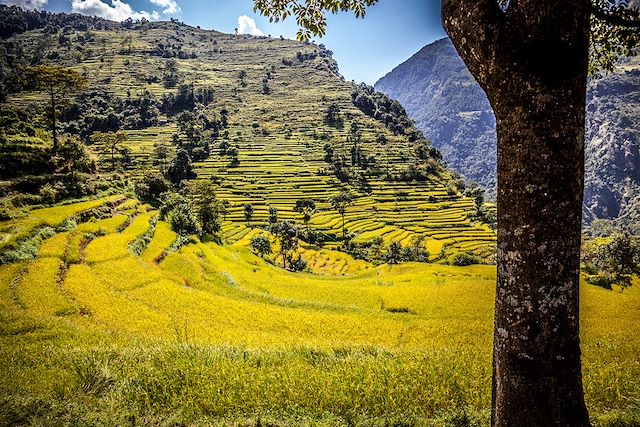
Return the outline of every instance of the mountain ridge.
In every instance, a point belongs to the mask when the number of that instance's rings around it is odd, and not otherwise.
[[[496,176],[496,146],[495,119],[487,98],[466,68],[447,37],[428,45],[375,83],[376,89],[400,101],[417,125],[442,153],[447,164],[466,178],[476,181],[487,188],[489,196],[495,196]],[[640,190],[640,168],[638,164],[638,148],[640,144],[640,67],[639,57],[623,58],[615,71],[589,82],[587,98],[585,200],[583,214],[585,225],[597,219],[614,220],[624,224],[640,220],[640,204],[637,195]]]

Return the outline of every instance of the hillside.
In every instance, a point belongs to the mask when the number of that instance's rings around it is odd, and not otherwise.
[[[447,164],[467,178],[476,181],[486,187],[490,194],[495,194],[495,176],[496,154],[495,120],[488,100],[466,68],[448,39],[443,39],[427,46],[376,83],[376,89],[400,101],[417,125],[442,153]],[[638,218],[639,203],[636,197],[639,189],[638,148],[640,144],[640,57],[623,59],[615,72],[589,82],[586,139],[586,180],[584,217],[587,223],[597,218],[612,219],[619,218],[623,221],[632,222]]]
[[[488,190],[490,195],[495,196],[495,175],[496,155],[495,118],[485,94],[475,81],[458,55],[449,39],[445,38],[426,46],[408,60],[398,66],[375,84],[376,89],[398,100],[406,109],[409,115],[415,120],[418,127],[442,152],[447,165],[462,174],[468,179],[476,181]]]
[[[29,217],[11,222],[12,228],[26,234],[36,228],[48,231],[35,259],[0,266],[0,425],[167,425],[284,426],[489,425],[491,353],[495,268],[488,266],[457,267],[418,263],[379,267],[343,277],[288,272],[261,259],[239,244],[223,246],[196,241],[172,250],[176,237],[166,222],[157,220],[158,211],[131,198],[115,196],[32,211]],[[581,291],[581,324],[585,393],[594,426],[638,425],[639,336],[640,284],[620,292],[584,285]]]
[[[217,197],[232,203],[223,225],[224,239],[231,244],[250,234],[242,209],[247,202],[253,206],[252,226],[266,225],[269,207],[277,208],[281,219],[301,222],[301,215],[293,211],[297,199],[313,199],[318,206],[308,225],[323,235],[324,244],[313,263],[330,256],[323,252],[341,246],[341,216],[329,206],[329,197],[346,190],[356,199],[345,215],[345,230],[355,243],[367,245],[377,237],[386,245],[396,241],[407,247],[415,236],[425,236],[431,260],[446,260],[449,255],[465,250],[490,260],[495,239],[493,230],[471,218],[477,210],[474,200],[463,195],[463,184],[428,154],[429,148],[412,127],[400,106],[385,98],[376,98],[369,88],[344,82],[330,53],[322,46],[266,37],[237,36],[196,29],[173,21],[107,26],[81,31],[71,27],[36,29],[15,34],[3,43],[6,54],[4,62],[9,69],[40,63],[71,66],[90,80],[90,87],[72,101],[63,114],[62,131],[81,134],[98,157],[100,170],[110,171],[109,151],[91,139],[92,131],[125,129],[131,159],[124,168],[136,177],[142,168],[161,168],[162,161],[156,157],[156,146],[165,145],[170,152],[186,148],[194,161],[198,178],[215,182]],[[46,98],[38,93],[24,92],[9,94],[5,105],[28,110],[44,103]],[[330,106],[337,110],[336,121],[326,120]]]
[[[277,38],[222,34],[173,22],[126,21],[118,23],[85,17],[0,7],[0,425],[293,427],[488,426],[491,418],[491,369],[496,269],[491,263],[495,252],[494,206],[484,202],[482,189],[466,183],[442,164],[441,155],[414,126],[401,104],[367,86],[345,82],[326,47]],[[640,282],[633,276],[609,278],[611,257],[599,250],[624,244],[624,239],[607,238],[589,242],[580,296],[580,330],[585,398],[594,427],[640,426]]]

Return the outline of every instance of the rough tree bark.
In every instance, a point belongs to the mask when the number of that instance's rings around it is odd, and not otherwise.
[[[584,127],[589,48],[589,3],[585,0],[511,0],[507,9],[502,9],[496,0],[444,0],[442,12],[444,26],[460,55],[489,98],[497,119],[498,145],[498,271],[495,313],[492,424],[496,426],[589,426],[589,420],[583,397],[579,337],[579,267],[584,171]]]

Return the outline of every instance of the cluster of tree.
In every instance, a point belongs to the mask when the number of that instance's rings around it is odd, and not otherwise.
[[[403,262],[428,262],[430,255],[425,246],[426,236],[416,235],[411,240],[410,244],[404,247],[399,241],[392,241],[386,247],[382,237],[378,236],[367,241],[359,242],[352,240],[345,242],[340,249],[357,259],[365,260],[369,262],[376,263],[384,262],[390,264],[397,264]]]
[[[14,35],[32,30],[46,28],[48,33],[54,33],[61,29],[73,29],[77,31],[98,30],[107,30],[117,28],[120,24],[97,17],[78,14],[52,13],[40,10],[29,10],[14,6],[0,5],[0,39],[7,39]]]
[[[166,221],[170,224],[173,231],[182,236],[196,235],[202,238],[211,238],[219,241],[218,233],[220,232],[222,218],[226,213],[229,205],[227,201],[217,199],[213,184],[209,181],[193,181],[183,188],[182,193],[169,192],[162,195],[163,202],[160,208],[160,218]],[[161,178],[156,176],[156,180]]]
[[[361,110],[365,114],[385,124],[387,128],[397,135],[406,135],[411,142],[425,139],[423,136],[414,126],[413,122],[408,116],[404,108],[398,101],[394,100],[379,92],[376,92],[373,87],[363,83],[354,87],[351,95],[353,104]]]
[[[305,262],[299,254],[296,258],[295,253],[299,246],[300,231],[295,225],[287,221],[277,221],[269,224],[268,230],[274,238],[277,245],[279,256],[282,258],[283,268],[296,272],[304,271],[308,267],[306,260]],[[261,235],[253,237],[250,244],[251,249],[258,253],[261,257],[273,253],[273,247],[268,237]]]
[[[80,140],[74,137],[63,136],[56,150],[50,146],[34,145],[19,141],[9,144],[0,144],[0,177],[4,179],[11,179],[11,185],[5,186],[3,190],[35,195],[34,197],[27,196],[21,197],[25,204],[53,203],[68,198],[76,198],[94,194],[98,191],[98,183],[92,175],[96,172],[96,163],[95,159]]]
[[[80,135],[85,141],[94,132],[114,132],[124,129],[142,129],[157,125],[160,119],[160,114],[175,115],[185,111],[195,111],[210,104],[214,97],[214,89],[207,87],[194,89],[193,85],[181,85],[176,93],[165,94],[160,101],[150,92],[145,90],[140,96],[123,98],[103,91],[91,91],[80,93],[73,101],[68,101],[60,117],[62,127],[67,133]],[[201,121],[203,129],[217,132],[223,128],[226,121],[226,114],[221,113],[221,117],[211,120],[202,114],[196,118]]]
[[[177,62],[171,58],[170,60],[166,61],[165,66],[163,73],[163,81],[165,88],[172,88],[176,86],[179,82],[180,78]]]
[[[11,108],[6,106],[0,106],[0,143],[6,144],[6,135],[13,135],[36,136],[36,129],[33,124],[34,116],[28,112],[22,109]]]
[[[583,244],[582,257],[583,270],[587,275],[588,283],[609,289],[614,285],[625,288],[631,285],[633,275],[640,275],[640,237],[624,231],[618,231],[610,236],[587,241]]]
[[[334,102],[329,105],[325,111],[325,122],[330,125],[335,126],[340,126],[343,122],[341,115],[341,111],[340,106]]]
[[[208,157],[211,153],[212,146],[220,136],[220,132],[224,127],[228,123],[226,117],[226,110],[222,110],[225,114],[221,114],[221,118],[215,117],[211,119],[205,114],[196,109],[192,111],[186,111],[179,114],[177,118],[178,132],[173,135],[173,144],[178,147],[187,151],[193,160],[202,160]]]
[[[223,139],[219,145],[220,151],[220,155],[227,156],[230,160],[230,166],[233,167],[237,166],[239,163],[239,154],[240,152],[238,146],[234,146],[230,145],[227,139]]]
[[[194,88],[193,83],[180,85],[176,93],[165,93],[162,98],[160,108],[161,111],[166,114],[171,115],[177,114],[184,111],[194,110],[198,105],[207,106],[214,100],[215,94],[215,90],[211,87]]]
[[[61,122],[66,132],[80,135],[83,139],[87,139],[93,132],[114,132],[124,129],[142,129],[157,125],[159,121],[160,105],[152,93],[145,91],[138,97],[130,97],[123,99],[103,91],[92,91],[79,94],[73,101],[69,101],[61,116]]]
[[[150,53],[155,56],[172,59],[174,58],[183,59],[196,59],[198,55],[194,52],[187,52],[183,50],[183,46],[177,43],[166,43],[158,42],[155,47]]]

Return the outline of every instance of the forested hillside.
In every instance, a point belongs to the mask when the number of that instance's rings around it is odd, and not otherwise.
[[[79,137],[96,157],[97,170],[104,178],[118,171],[135,179],[158,170],[178,185],[182,179],[203,178],[214,184],[217,198],[227,202],[221,236],[230,243],[248,236],[254,226],[267,226],[270,210],[277,209],[279,218],[296,222],[315,233],[306,241],[323,244],[325,250],[340,247],[358,258],[371,259],[371,252],[381,253],[393,242],[406,248],[421,240],[431,260],[444,260],[459,252],[469,252],[489,260],[493,251],[494,232],[481,222],[492,214],[485,215],[480,192],[465,188],[464,182],[441,165],[439,152],[417,131],[401,106],[372,88],[343,81],[331,53],[323,46],[267,37],[237,36],[193,28],[177,22],[85,22],[78,15],[76,24],[65,27],[62,17],[34,30],[28,25],[4,41],[1,60],[6,87],[14,89],[7,94],[2,113],[13,123],[29,123],[35,129],[7,128],[2,176],[12,182],[5,189],[9,200],[18,189],[40,195],[46,184],[56,189],[57,171],[49,164],[27,164],[35,158],[46,159],[48,119],[46,113],[47,95],[14,83],[24,68],[43,64],[70,67],[89,82],[88,87],[69,96],[60,108],[59,133]],[[331,197],[345,191],[354,200],[342,215],[331,203]],[[303,211],[296,211],[296,200],[313,200],[314,206],[307,221]],[[182,163],[181,173],[170,170],[174,162]],[[88,189],[80,186],[75,196],[84,196]],[[122,131],[121,141],[109,135]],[[47,178],[30,179],[37,172]],[[58,197],[70,192],[60,188]],[[95,180],[89,180],[86,187],[95,186]],[[193,162],[194,176],[187,170]]]
[[[496,139],[495,132],[495,119],[486,96],[466,68],[448,39],[443,39],[427,46],[376,83],[376,89],[400,101],[425,135],[441,150],[448,165],[466,177],[483,185],[491,195],[495,194]],[[638,122],[640,103],[640,57],[624,58],[614,72],[592,80],[589,85],[586,136],[586,182],[584,216],[587,223],[599,218],[610,219],[620,218],[619,223],[630,224],[637,220],[639,206],[637,198],[640,175],[638,167],[638,148],[640,144],[640,126]]]

